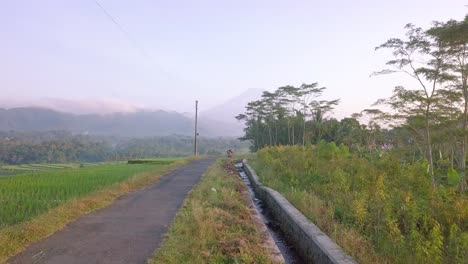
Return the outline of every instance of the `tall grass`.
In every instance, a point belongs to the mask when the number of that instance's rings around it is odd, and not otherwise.
[[[6,226],[16,224],[20,222],[28,220],[71,199],[81,197],[96,191],[102,188],[125,180],[137,173],[157,168],[162,165],[157,165],[139,164],[135,165],[119,164],[108,164],[104,165],[99,165],[77,169],[67,169],[24,173],[9,177],[0,178],[0,228]]]
[[[468,255],[468,204],[467,193],[458,193],[455,186],[445,185],[432,186],[431,179],[427,172],[427,163],[417,161],[413,164],[401,163],[398,154],[386,153],[381,157],[361,157],[352,153],[344,146],[337,146],[333,143],[322,142],[316,146],[301,147],[297,146],[285,146],[265,148],[259,151],[254,165],[263,183],[279,191],[301,211],[312,220],[360,263],[467,263]]]

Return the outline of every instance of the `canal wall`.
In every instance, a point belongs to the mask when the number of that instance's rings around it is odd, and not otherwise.
[[[279,225],[281,229],[287,236],[289,241],[296,249],[296,250],[307,263],[326,264],[352,264],[357,263],[348,255],[335,243],[313,223],[309,221],[306,217],[278,192],[268,187],[262,185],[258,176],[246,160],[243,160],[243,166],[245,171],[251,182],[252,187],[257,196],[271,212],[274,218]]]

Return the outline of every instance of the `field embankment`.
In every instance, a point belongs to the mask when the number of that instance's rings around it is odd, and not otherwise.
[[[154,258],[149,263],[273,263],[271,253],[264,245],[265,236],[260,230],[259,223],[254,220],[249,204],[246,187],[241,181],[233,164],[224,160],[219,160],[211,166],[186,200],[183,207],[176,216],[163,245],[155,254]]]
[[[81,168],[39,172],[34,174],[22,174],[10,177],[0,178],[0,200],[1,204],[0,219],[0,263],[4,262],[10,256],[24,249],[27,244],[41,239],[55,232],[71,221],[82,215],[111,204],[118,197],[130,191],[138,189],[155,182],[164,174],[188,161],[187,159],[175,162],[169,165],[162,165],[140,164],[136,165],[118,164],[103,165]]]
[[[262,182],[266,185],[280,192],[297,208],[360,263],[464,263],[468,257],[468,200],[466,194],[457,192],[456,188],[449,185],[432,186],[431,178],[427,174],[427,167],[423,163],[407,164],[400,164],[399,160],[390,155],[379,158],[371,158],[361,157],[349,152],[347,148],[342,146],[338,147],[333,143],[322,143],[315,146],[303,147],[295,146],[270,147],[260,150],[253,164]]]
[[[124,163],[128,163],[125,161],[117,161],[113,162],[102,162],[80,163],[60,163],[56,164],[52,163],[25,164],[17,165],[0,165],[0,177],[5,176],[10,176],[20,174],[33,174],[44,171],[58,170],[67,169],[74,169],[94,166],[115,164]]]

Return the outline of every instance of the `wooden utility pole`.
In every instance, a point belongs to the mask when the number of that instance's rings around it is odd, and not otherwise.
[[[198,100],[196,100],[195,103],[195,127],[194,144],[194,156],[197,156],[198,152],[198,134],[197,128],[198,116]]]

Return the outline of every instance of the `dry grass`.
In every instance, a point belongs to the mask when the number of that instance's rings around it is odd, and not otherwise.
[[[260,230],[252,216],[245,190],[245,186],[237,175],[225,164],[225,160],[220,160],[209,168],[198,185],[194,189],[184,203],[183,208],[179,211],[161,248],[155,254],[149,263],[257,263],[273,263],[269,250],[264,247],[264,235]]]
[[[0,229],[0,263],[5,263],[9,257],[18,253],[25,249],[28,244],[44,238],[63,228],[68,223],[74,220],[80,216],[109,205],[117,198],[127,193],[141,188],[147,185],[157,182],[161,176],[178,167],[188,162],[188,158],[163,167],[158,167],[154,170],[138,174],[121,183],[107,187],[95,193],[85,197],[69,201],[29,221],[15,225]]]

